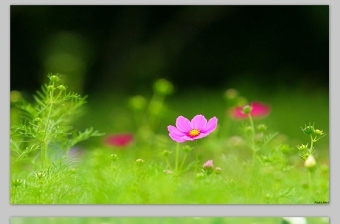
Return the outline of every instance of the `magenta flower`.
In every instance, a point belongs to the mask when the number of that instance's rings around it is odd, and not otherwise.
[[[252,109],[251,110],[250,115],[255,118],[265,117],[266,116],[270,113],[271,109],[270,106],[259,102],[251,102],[250,105]],[[231,110],[231,116],[236,119],[244,119],[248,117],[243,111],[243,106],[238,106],[240,107],[236,107]]]
[[[132,142],[134,136],[132,135],[134,134],[126,133],[124,134],[114,134],[108,135],[105,139],[105,143],[111,146],[120,147],[124,147],[128,145]]]
[[[182,116],[179,116],[176,120],[176,127],[169,125],[168,128],[170,138],[177,142],[181,143],[186,141],[190,141],[198,139],[205,137],[210,134],[210,133],[216,129],[218,119],[215,117],[212,118],[207,122],[206,118],[202,115],[197,115],[190,121],[186,118]]]

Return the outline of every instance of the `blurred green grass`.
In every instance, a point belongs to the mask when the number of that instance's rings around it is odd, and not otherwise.
[[[278,144],[287,143],[291,149],[287,155],[290,164],[294,169],[287,167],[282,170],[281,164],[276,162],[267,167],[248,167],[246,157],[251,155],[251,151],[232,142],[238,134],[243,122],[231,119],[227,114],[227,103],[223,96],[225,91],[206,89],[190,89],[178,91],[164,100],[167,109],[162,111],[162,119],[151,140],[147,145],[132,144],[129,150],[115,150],[104,143],[105,136],[92,138],[83,142],[80,146],[90,151],[82,162],[78,175],[82,182],[74,183],[75,189],[67,193],[72,197],[49,198],[54,190],[55,182],[60,181],[62,176],[57,172],[67,175],[63,170],[56,167],[56,175],[51,177],[53,181],[46,182],[47,189],[44,196],[47,200],[42,203],[89,203],[102,204],[111,203],[156,204],[160,203],[171,204],[189,204],[198,203],[209,204],[214,203],[218,204],[233,203],[243,204],[266,203],[282,204],[291,203],[315,203],[315,201],[329,201],[328,155],[329,137],[329,109],[328,92],[323,90],[305,91],[301,89],[292,90],[283,88],[270,92],[249,86],[237,89],[242,97],[246,97],[248,102],[259,101],[271,105],[272,111],[268,117],[261,119],[254,119],[255,126],[261,123],[268,125],[267,134],[279,132],[281,137],[261,150],[268,150],[263,155],[271,155],[277,148]],[[190,119],[197,114],[203,114],[208,120],[215,115],[218,119],[218,129],[223,130],[225,122],[230,122],[230,130],[225,133],[216,130],[210,136],[199,141],[198,149],[202,162],[208,159],[214,159],[214,163],[223,170],[223,174],[211,178],[201,179],[195,184],[186,176],[175,180],[170,176],[164,174],[164,157],[162,153],[164,149],[174,150],[176,145],[168,136],[167,125],[174,125],[177,117],[182,115]],[[101,93],[90,94],[84,110],[79,118],[75,123],[75,128],[81,130],[90,127],[107,134],[114,133],[130,132],[135,133],[137,129],[132,111],[128,108],[128,100],[135,95],[119,93]],[[306,187],[306,173],[303,169],[303,164],[298,155],[297,145],[310,143],[310,138],[302,132],[301,128],[310,123],[314,123],[316,128],[324,131],[327,135],[315,144],[317,154],[321,157],[313,185],[320,190],[314,195]],[[41,203],[34,176],[31,176],[31,195],[25,190],[16,191],[16,196],[12,198],[15,203]],[[113,164],[109,156],[112,152],[117,154],[120,159]],[[141,158],[146,161],[145,166],[135,163],[137,158]],[[69,182],[56,188],[68,190]],[[190,153],[186,162],[194,160],[194,153]],[[143,94],[146,98],[151,99],[152,91]],[[77,187],[87,189],[79,191]],[[174,163],[173,156],[169,162]],[[187,142],[191,147],[193,142]],[[163,141],[164,145],[157,145]],[[71,180],[74,175],[70,173]]]
[[[270,105],[272,110],[270,115],[262,119],[254,119],[255,125],[262,123],[268,126],[268,133],[278,132],[288,137],[293,147],[297,145],[308,143],[310,139],[301,131],[301,127],[314,123],[316,128],[324,131],[327,135],[316,143],[316,150],[319,155],[323,157],[328,157],[329,149],[329,94],[327,90],[321,89],[316,89],[312,91],[307,91],[304,89],[299,89],[279,88],[274,91],[263,90],[249,85],[245,85],[236,88],[241,96],[247,97],[248,102],[256,101],[260,101]],[[230,137],[237,134],[242,123],[241,121],[234,121],[226,114],[227,104],[224,95],[224,91],[208,89],[190,89],[179,91],[165,99],[165,104],[167,109],[164,113],[157,132],[159,134],[168,135],[167,126],[175,124],[176,118],[180,115],[190,118],[198,114],[203,114],[207,119],[216,116],[219,120],[218,125],[221,125],[225,120],[231,122],[231,129],[226,137]],[[96,129],[107,134],[114,133],[130,132],[134,133],[136,129],[133,118],[133,114],[128,107],[128,99],[134,95],[112,93],[97,93],[89,96],[84,115],[78,120],[76,124],[80,129],[92,126]],[[94,138],[84,143],[98,145],[102,144],[102,138]],[[150,93],[140,93],[148,99],[151,97]]]

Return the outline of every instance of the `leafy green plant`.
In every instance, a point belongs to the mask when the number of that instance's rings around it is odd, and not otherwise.
[[[57,75],[48,75],[49,83],[43,85],[41,90],[34,97],[34,103],[31,103],[22,98],[15,104],[15,108],[19,111],[20,116],[11,124],[11,136],[10,143],[11,157],[12,183],[12,202],[16,203],[20,194],[19,188],[25,187],[26,190],[32,188],[31,193],[37,197],[33,201],[40,203],[47,201],[41,199],[40,194],[42,190],[47,191],[53,186],[56,187],[55,183],[64,179],[71,170],[68,158],[68,151],[79,142],[83,141],[93,136],[100,136],[101,134],[92,128],[88,128],[83,131],[77,131],[71,126],[76,114],[80,112],[80,108],[85,102],[86,97],[82,97],[76,93],[67,91],[67,87],[61,84],[61,76]],[[19,174],[13,171],[17,169],[24,169],[27,173],[22,172]],[[49,201],[55,203],[58,201],[57,197]],[[34,189],[41,191],[36,196]],[[17,179],[18,175],[25,179]],[[62,188],[57,191],[61,194]]]
[[[60,84],[61,76],[57,75],[48,75],[49,83],[42,86],[42,90],[37,92],[34,97],[35,103],[31,104],[23,99],[17,106],[21,109],[23,115],[21,120],[16,124],[12,124],[11,129],[11,140],[12,164],[32,155],[35,151],[40,153],[40,169],[49,167],[52,158],[58,151],[64,153],[79,142],[87,139],[93,136],[100,136],[101,134],[91,128],[89,128],[82,132],[74,130],[70,125],[75,114],[79,112],[79,108],[85,103],[86,96],[84,97],[72,92],[68,92],[65,85]]]
[[[131,119],[135,118],[136,124],[128,134],[113,134],[106,136],[106,140],[94,147],[89,147],[75,160],[69,156],[69,151],[80,142],[94,136],[102,135],[91,128],[79,132],[71,126],[85,101],[85,97],[67,91],[66,87],[62,85],[60,76],[49,75],[49,81],[34,98],[35,104],[22,100],[15,103],[15,107],[11,108],[11,186],[11,203],[16,204],[295,204],[328,203],[329,195],[328,160],[320,161],[321,166],[313,166],[308,157],[315,154],[315,143],[325,134],[309,125],[302,129],[305,133],[310,135],[311,143],[298,147],[305,166],[301,166],[301,162],[291,146],[297,141],[277,132],[271,134],[264,122],[256,120],[263,112],[268,115],[268,105],[247,103],[244,97],[229,107],[230,112],[225,117],[219,116],[219,110],[215,108],[212,112],[218,114],[208,121],[201,115],[196,115],[191,121],[185,118],[191,116],[185,112],[168,113],[164,102],[165,96],[172,92],[172,84],[164,80],[156,82],[154,86],[154,94],[149,101],[140,95],[127,99],[132,110]],[[305,167],[313,174],[313,190],[310,186],[311,179],[307,179]],[[104,108],[95,108],[95,111],[107,111],[107,103]],[[236,129],[241,130],[234,135]],[[176,127],[168,124],[175,123]],[[178,143],[173,144],[172,139]]]

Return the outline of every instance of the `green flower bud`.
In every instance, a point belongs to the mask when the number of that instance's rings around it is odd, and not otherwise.
[[[220,167],[216,167],[215,170],[216,175],[217,174],[221,174],[222,173],[222,169]]]
[[[33,119],[35,120],[34,121],[38,123],[39,123],[43,120],[41,118],[37,117]]]
[[[110,154],[110,156],[109,156],[111,160],[115,161],[118,160],[118,156],[115,154]]]
[[[299,156],[304,160],[306,160],[310,153],[307,151],[305,151],[299,154]]]
[[[200,178],[204,177],[204,173],[201,172],[196,174],[196,178]]]
[[[279,146],[279,150],[284,153],[289,153],[291,151],[291,147],[287,144],[283,144]]]
[[[52,91],[50,90],[54,90],[54,85],[48,85],[47,88],[47,90]]]
[[[140,111],[144,109],[146,105],[146,100],[143,96],[137,95],[138,96],[131,97],[129,100],[129,104],[130,108],[136,111]]]
[[[163,155],[167,157],[168,156],[172,153],[172,152],[168,150],[164,150],[163,153]]]
[[[139,159],[136,160],[136,163],[139,164],[143,164],[145,161],[144,160],[139,158]]]
[[[238,95],[238,91],[234,89],[230,88],[232,89],[228,89],[226,90],[224,95],[226,99],[230,100],[234,100]]]
[[[17,187],[21,185],[22,184],[22,180],[18,179],[14,179],[13,181],[12,179],[12,183],[14,187]]]
[[[261,124],[257,126],[257,129],[262,132],[264,132],[267,128],[267,126],[263,124]]]
[[[245,128],[245,132],[248,133],[252,133],[253,131],[252,127],[250,126],[246,126]]]
[[[192,149],[193,148],[187,145],[185,145],[184,147],[183,145],[183,150],[186,152],[190,152]]]
[[[66,86],[62,85],[59,85],[57,88],[61,91],[65,91],[66,90]]]
[[[304,145],[304,144],[301,145],[296,147],[300,150],[303,151],[303,150],[307,150],[308,148],[308,144]]]
[[[304,126],[306,127],[302,128],[302,130],[305,134],[309,135],[313,134],[315,130],[314,129],[314,125],[310,125],[308,126]]]
[[[156,81],[154,85],[154,90],[158,93],[162,94],[163,95],[170,95],[173,91],[173,87],[172,83],[164,79],[160,79]]]
[[[214,168],[213,161],[214,160],[210,160],[206,161],[203,165],[203,167],[204,171],[208,174],[211,174],[212,173]]]
[[[316,161],[313,155],[311,154],[310,154],[305,161],[304,166],[305,164],[305,167],[309,169],[313,168],[316,164]]]
[[[59,82],[60,81],[60,77],[56,75],[52,75],[48,76],[51,81],[54,82]]]
[[[45,176],[42,172],[38,172],[37,174],[36,172],[36,177],[39,179],[43,178]]]
[[[315,131],[314,129],[314,134],[319,135],[320,136],[325,135],[323,131],[321,130],[316,129]]]
[[[247,105],[243,107],[243,113],[246,114],[250,114],[251,110],[252,112],[252,107],[249,105]]]

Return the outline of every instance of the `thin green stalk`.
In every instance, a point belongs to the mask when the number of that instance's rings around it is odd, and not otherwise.
[[[178,172],[178,167],[179,153],[179,143],[177,143],[176,149],[176,153],[175,168],[177,174]]]
[[[167,157],[166,158],[166,162],[169,170],[171,170],[171,166],[169,161]]]
[[[311,134],[310,136],[311,140],[310,153],[312,153],[314,140]]]
[[[180,170],[182,170],[182,166],[183,167],[187,157],[188,153],[186,152],[182,161],[182,162],[180,166]]]
[[[195,150],[196,154],[195,163],[195,174],[197,174],[198,162],[198,153],[197,140],[195,140]]]
[[[252,133],[250,134],[252,134],[251,139],[251,147],[253,152],[253,156],[254,160],[256,156],[255,141],[255,130],[253,121],[251,116],[249,112],[248,115],[248,116],[251,128]]]
[[[48,137],[47,132],[49,128],[49,122],[52,110],[53,104],[53,89],[54,91],[53,87],[52,90],[50,92],[50,106],[49,108],[47,117],[45,126],[44,135],[42,139],[43,139],[43,141],[41,149],[41,168],[44,168],[45,162],[47,158],[47,150],[48,146],[47,135]]]
[[[252,133],[251,140],[252,148],[254,152],[255,150],[255,131],[254,124],[252,118],[250,114],[248,114],[248,116],[251,128]]]

